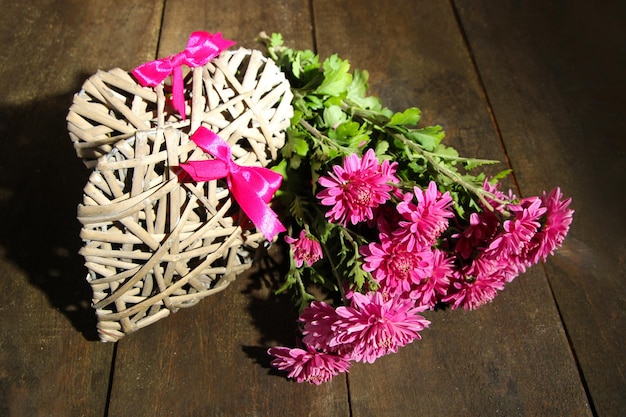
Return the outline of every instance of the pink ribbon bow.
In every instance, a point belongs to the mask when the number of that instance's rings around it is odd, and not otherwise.
[[[170,75],[172,75],[173,106],[184,119],[186,118],[184,94],[184,86],[181,66],[184,64],[190,67],[195,67],[202,66],[221,53],[222,51],[235,44],[235,42],[222,38],[222,33],[213,34],[199,31],[191,33],[186,49],[181,52],[168,57],[145,63],[135,68],[132,72],[141,85],[154,87],[162,82]]]
[[[202,161],[189,161],[180,165],[182,169],[186,172],[196,181],[208,181],[225,177],[229,188],[234,198],[247,216],[264,235],[270,242],[275,235],[286,230],[276,215],[268,205],[274,194],[280,187],[282,180],[282,175],[269,169],[260,167],[241,166],[233,162],[229,145],[219,136],[205,127],[199,127],[191,137],[198,147],[217,159]]]

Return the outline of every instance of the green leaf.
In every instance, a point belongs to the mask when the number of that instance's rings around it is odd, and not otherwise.
[[[434,151],[441,142],[445,136],[445,132],[443,130],[441,126],[436,125],[419,129],[411,130],[405,134],[407,137],[419,143],[426,150],[430,151]]]
[[[416,126],[420,119],[421,113],[420,108],[412,107],[400,113],[395,113],[391,118],[388,124],[390,126]]]
[[[474,169],[480,166],[496,164],[500,163],[498,162],[500,161],[492,160],[478,159],[470,158],[464,158],[462,162],[465,169],[469,171]]]
[[[436,147],[435,154],[435,155],[445,159],[455,160],[459,159],[459,155],[457,150],[452,147],[449,147],[442,144],[440,144]]]
[[[285,178],[287,177],[287,160],[282,158],[278,164],[271,167],[269,168],[273,171],[279,174]]]
[[[269,46],[271,48],[275,48],[279,46],[283,46],[284,42],[283,39],[282,34],[278,33],[272,33],[270,37],[270,41]]]
[[[291,215],[295,218],[300,222],[301,220],[305,218],[305,212],[306,200],[303,200],[299,195],[295,195],[293,200],[289,208]]]
[[[502,179],[509,175],[512,171],[511,169],[507,169],[502,171],[501,171],[496,174],[490,179],[490,183],[493,183],[491,184],[498,182],[498,180]]]
[[[309,145],[307,141],[304,133],[295,128],[287,128],[287,141],[285,145],[281,150],[281,154],[286,158],[291,158],[296,155],[301,156],[306,156],[309,150]]]
[[[290,122],[290,126],[293,126],[291,127],[298,125],[299,121],[303,118],[304,115],[302,111],[297,109],[294,109],[294,114]]]
[[[426,167],[424,164],[420,164],[418,160],[414,160],[408,163],[408,168],[410,168],[414,173],[421,174],[425,172],[426,171]]]
[[[359,148],[366,146],[370,139],[366,124],[360,125],[359,123],[352,121],[347,121],[336,126],[336,128],[331,128],[328,132],[328,137],[334,140],[338,145],[342,147],[341,152],[345,157],[349,154],[358,152]]]
[[[361,70],[355,69],[353,73],[353,79],[347,90],[347,99],[364,109],[380,110],[382,106],[380,99],[377,97],[371,96],[367,96],[369,86],[368,83],[369,73],[365,70]]]
[[[329,223],[326,219],[321,211],[317,211],[312,223],[311,227],[315,230],[316,236],[322,244],[326,243],[331,235],[333,230],[335,226],[333,223]]]
[[[315,92],[318,94],[334,96],[339,96],[347,92],[348,87],[352,81],[352,76],[349,72],[350,67],[349,62],[341,59],[335,54],[324,61],[323,66],[323,71],[324,79]]]
[[[293,170],[297,170],[300,166],[302,161],[300,156],[296,155],[292,155],[289,159],[289,167]]]
[[[353,78],[351,84],[349,85],[347,98],[352,100],[356,99],[360,99],[366,97],[368,89],[369,88],[368,83],[369,73],[365,70],[360,70],[356,69],[353,73]]]
[[[314,110],[312,111],[318,110],[324,108],[324,104],[323,100],[316,96],[312,95],[307,95],[305,98],[304,102],[306,103],[307,109],[308,110]]]
[[[439,144],[436,149],[433,155],[438,157],[449,162],[447,164],[454,165],[460,162],[467,171],[468,171],[480,166],[488,165],[493,164],[497,164],[501,161],[482,159],[460,157],[458,152],[454,148]]]
[[[297,269],[293,269],[295,270],[291,270],[286,274],[285,279],[285,281],[282,287],[281,287],[275,291],[275,294],[280,294],[288,290],[297,283],[298,277],[300,273]]]
[[[324,126],[328,128],[333,128],[338,125],[346,121],[348,118],[347,114],[344,113],[339,106],[335,105],[330,106],[325,108],[323,114]]]
[[[293,75],[297,78],[300,78],[300,71],[301,67],[300,58],[301,54],[296,54],[292,63],[292,71]]]
[[[352,121],[347,121],[336,126],[336,128],[329,131],[329,135],[333,133],[333,138],[336,138],[340,140],[344,140],[347,138],[358,135],[362,133],[360,124],[356,122]]]
[[[389,149],[389,142],[382,140],[376,144],[375,150],[375,154],[380,157],[380,156],[384,155],[387,150]]]
[[[306,156],[309,150],[309,146],[308,142],[304,139],[297,137],[293,139],[293,147],[296,154],[300,156]]]

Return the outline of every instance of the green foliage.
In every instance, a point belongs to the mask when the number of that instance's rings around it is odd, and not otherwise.
[[[347,90],[347,99],[355,105],[363,109],[374,110],[382,110],[381,100],[373,96],[367,96],[368,84],[368,79],[369,75],[367,71],[355,69],[353,76],[352,81]]]
[[[366,149],[372,148],[380,160],[387,159],[397,163],[396,175],[403,181],[398,187],[410,192],[416,186],[425,188],[430,181],[435,181],[452,196],[457,214],[462,218],[472,211],[480,210],[480,202],[485,193],[482,187],[485,177],[483,172],[473,173],[476,168],[498,161],[462,157],[454,148],[443,144],[445,133],[440,125],[420,126],[421,110],[415,107],[395,112],[383,106],[379,98],[369,95],[368,72],[363,70],[351,70],[349,62],[335,54],[323,60],[310,50],[301,51],[285,47],[281,35],[262,36],[261,41],[266,45],[269,56],[284,72],[292,85],[294,113],[291,125],[287,130],[287,142],[281,152],[283,158],[274,169],[285,177],[279,196],[293,223],[301,228],[306,226],[325,248],[324,272],[311,268],[306,274],[294,269],[288,274],[284,289],[296,287],[302,302],[309,300],[310,295],[304,289],[304,280],[332,289],[340,288],[347,280],[356,290],[375,285],[371,275],[362,269],[358,247],[367,241],[342,226],[327,222],[321,207],[315,198],[317,179],[331,171],[333,165],[342,163],[343,159],[352,154],[363,155]],[[490,179],[495,183],[507,174],[507,170]]]
[[[419,122],[421,115],[420,109],[414,107],[408,109],[403,112],[393,114],[391,118],[388,123],[388,126],[415,126]]]
[[[441,126],[436,125],[408,131],[405,134],[406,137],[418,143],[424,150],[429,151],[434,151],[439,145],[446,135]]]
[[[323,62],[323,80],[315,91],[316,94],[332,96],[338,97],[347,93],[348,88],[352,82],[352,76],[349,72],[350,68],[348,61],[342,60],[336,54],[331,56]]]

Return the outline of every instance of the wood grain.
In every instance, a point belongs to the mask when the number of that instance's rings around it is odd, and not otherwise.
[[[262,47],[256,40],[260,32],[264,31],[269,34],[273,32],[281,32],[286,40],[290,40],[299,48],[312,48],[313,23],[311,19],[310,8],[306,1],[290,0],[275,1],[267,0],[208,1],[196,0],[185,0],[168,3],[164,17],[162,33],[159,48],[159,56],[165,56],[179,51],[184,47],[187,37],[192,31],[201,30],[212,32],[221,32],[225,38],[238,42],[236,46],[258,49]]]
[[[349,375],[353,416],[404,415],[444,415],[467,416],[503,414],[511,416],[546,415],[590,416],[574,361],[542,268],[535,268],[514,282],[491,304],[473,312],[440,311],[427,315],[433,322],[430,330],[424,331],[424,339],[375,364],[354,367]],[[362,8],[347,9],[332,1],[317,1],[315,5],[317,44],[322,55],[336,52],[349,58],[353,66],[371,68],[372,86],[397,110],[412,104],[422,108],[427,116],[425,123],[440,123],[448,130],[449,140],[462,154],[505,160],[481,87],[449,2],[424,1],[383,3],[370,2]],[[365,21],[376,31],[349,30]]]
[[[312,415],[348,416],[348,406],[345,379],[340,378],[320,387],[290,382],[270,369],[266,348],[278,344],[293,345],[295,316],[289,314],[290,300],[275,299],[267,285],[268,275],[252,273],[241,276],[223,292],[207,298],[191,309],[181,311],[119,342],[109,415],[124,416],[254,416],[281,415],[289,416]]]
[[[104,416],[106,408],[113,346],[93,342],[95,320],[89,304],[91,292],[85,281],[82,260],[76,255],[80,242],[75,215],[87,172],[75,155],[65,128],[65,117],[73,95],[87,75],[102,67],[132,65],[154,51],[161,13],[158,5],[146,5],[137,1],[97,1],[70,5],[65,1],[39,2],[3,2],[0,15],[2,54],[0,61],[0,83],[4,86],[0,106],[0,127],[3,139],[0,143],[0,214],[3,224],[0,234],[0,376],[0,416],[47,416],[51,415]],[[125,27],[125,31],[112,31],[111,27]]]
[[[490,2],[459,2],[458,10],[489,97],[522,193],[527,196],[560,185],[565,193],[573,198],[572,206],[576,211],[572,230],[561,251],[547,263],[546,269],[557,303],[597,414],[603,416],[622,416],[626,405],[626,331],[626,294],[624,260],[626,245],[625,199],[623,192],[626,169],[626,145],[623,139],[626,125],[622,110],[626,107],[626,84],[622,81],[626,67],[626,53],[624,49],[626,8],[622,2],[568,2],[566,8],[535,1],[520,3],[510,1],[498,2],[496,7]]]
[[[3,86],[0,114],[0,415],[14,416],[356,416],[621,416],[626,408],[625,377],[626,316],[624,192],[626,83],[622,79],[626,69],[626,6],[618,1],[582,2],[422,0],[375,1],[297,0],[253,0],[101,1],[36,0],[31,2],[2,2],[0,9],[0,82]],[[444,310],[427,313],[433,325],[422,333],[424,338],[371,365],[356,364],[349,375],[319,387],[289,382],[270,368],[266,348],[277,344],[294,345],[294,317],[289,313],[290,299],[272,295],[285,271],[279,247],[260,253],[255,268],[224,291],[122,340],[117,346],[96,342],[90,289],[84,280],[76,207],[89,173],[76,158],[65,129],[65,117],[73,95],[96,69],[133,68],[138,64],[182,50],[191,31],[220,32],[244,47],[261,47],[254,41],[260,31],[281,32],[290,47],[316,48],[323,58],[336,52],[357,68],[369,70],[372,89],[395,111],[414,105],[423,109],[423,124],[441,124],[448,132],[447,142],[466,155],[503,160],[515,170],[506,186],[518,186],[522,195],[532,195],[559,185],[573,198],[575,218],[569,238],[555,257],[518,278],[492,303],[474,312]]]

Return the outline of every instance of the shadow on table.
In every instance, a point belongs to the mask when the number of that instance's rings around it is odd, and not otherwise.
[[[278,345],[285,346],[295,346],[297,342],[297,320],[298,314],[294,307],[290,290],[276,295],[277,290],[282,286],[289,267],[286,258],[287,249],[283,243],[275,243],[268,250],[258,249],[255,259],[253,269],[249,275],[248,284],[243,292],[249,298],[248,313],[259,335],[257,346],[242,346],[243,351],[258,364],[265,368],[270,369],[270,373],[274,372],[270,364],[272,359],[267,352],[268,348]]]
[[[43,291],[52,307],[61,311],[87,340],[97,340],[95,312],[90,306],[92,296],[91,289],[85,279],[86,271],[83,266],[83,260],[78,251],[82,244],[79,235],[80,225],[76,217],[76,209],[82,198],[82,191],[90,172],[76,156],[66,129],[65,118],[72,101],[72,93],[41,99],[22,106],[0,106],[0,218],[2,222],[2,232],[0,236],[0,247],[6,260],[13,263],[27,275],[30,283]],[[11,287],[16,291],[19,297],[19,288]]]

